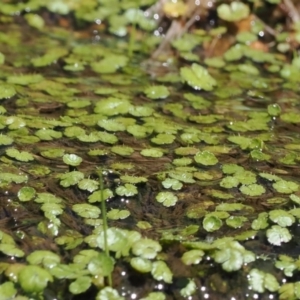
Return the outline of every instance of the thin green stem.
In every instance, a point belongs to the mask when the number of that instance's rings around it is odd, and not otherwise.
[[[101,208],[103,224],[104,240],[104,249],[105,253],[107,256],[107,257],[111,256],[109,254],[108,242],[107,235],[108,225],[107,221],[106,204],[104,197],[104,192],[103,177],[102,170],[100,170],[99,178],[100,182],[100,192]],[[110,273],[108,276],[108,285],[111,286],[112,286],[112,277]]]

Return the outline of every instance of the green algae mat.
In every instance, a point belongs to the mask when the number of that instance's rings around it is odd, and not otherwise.
[[[130,299],[158,300],[169,299],[300,299],[300,232],[299,228],[300,212],[299,167],[300,159],[300,57],[297,52],[300,41],[299,8],[296,1],[231,1],[213,2],[133,0],[0,1],[0,299],[88,299],[107,300]]]

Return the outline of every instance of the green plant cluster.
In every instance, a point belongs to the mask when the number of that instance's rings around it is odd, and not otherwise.
[[[217,1],[211,6],[204,1],[197,9],[190,1],[61,0],[31,0],[27,1],[4,1],[0,6],[0,185],[1,189],[0,272],[0,299],[72,299],[76,297],[92,297],[96,299],[142,299],[146,300],[190,298],[196,299],[236,297],[247,292],[250,297],[264,297],[284,299],[300,299],[298,227],[300,216],[299,165],[300,161],[299,114],[299,56],[296,50],[300,41],[299,4],[293,0],[243,1]],[[133,284],[132,278],[142,278]]]

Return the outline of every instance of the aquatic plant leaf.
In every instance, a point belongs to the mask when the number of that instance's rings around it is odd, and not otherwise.
[[[45,23],[43,18],[37,14],[31,13],[26,13],[25,16],[25,18],[29,25],[37,29],[42,29],[44,27]]]
[[[66,230],[64,235],[62,235],[56,238],[55,240],[56,244],[61,245],[63,245],[65,250],[69,250],[77,248],[83,241],[83,236],[78,232],[74,230]],[[92,220],[94,219],[89,219]]]
[[[98,189],[99,183],[98,181],[90,179],[83,179],[78,182],[78,187],[83,190],[86,190],[92,193],[93,192]]]
[[[205,254],[205,252],[201,250],[195,250],[197,249],[193,250],[192,250],[185,252],[181,258],[181,259],[185,265],[199,264],[199,262],[201,262],[203,257]]]
[[[24,86],[31,84],[40,82],[44,80],[44,77],[40,74],[24,74],[22,75],[12,75],[7,78],[7,82],[9,83],[21,85],[26,85]]]
[[[269,226],[268,219],[268,213],[264,212],[261,212],[256,219],[252,221],[251,227],[252,229],[257,230],[265,229]]]
[[[97,102],[94,111],[96,113],[102,114],[107,116],[111,116],[128,113],[131,106],[131,104],[128,100],[124,99],[121,99],[113,97],[110,97]]]
[[[63,156],[65,152],[65,150],[60,148],[52,148],[45,150],[40,153],[43,157],[50,158],[58,158]]]
[[[0,245],[0,251],[5,254],[9,256],[19,257],[23,257],[25,254],[22,250],[16,247],[16,245],[12,244],[6,244],[5,241],[4,242],[2,238],[2,243]]]
[[[283,270],[285,275],[292,278],[294,271],[298,269],[297,263],[295,263],[293,258],[285,255],[280,255],[279,258],[280,259],[275,262],[275,267],[281,270]]]
[[[267,108],[268,114],[273,117],[276,117],[280,115],[281,114],[281,110],[280,106],[276,103],[274,104],[269,104]]]
[[[99,208],[95,206],[89,204],[83,203],[85,204],[75,204],[72,206],[72,210],[78,214],[80,216],[84,218],[98,218],[101,212]]]
[[[264,272],[258,269],[254,268],[249,273],[249,281],[250,285],[254,291],[256,291],[260,293],[262,293],[266,290],[271,291],[269,292],[274,292],[278,290],[280,286],[277,280],[272,274]]]
[[[109,74],[114,73],[120,68],[126,66],[128,59],[129,58],[123,55],[117,55],[113,54],[108,56],[107,56],[100,61],[98,62],[93,62],[91,65],[92,70],[97,73],[104,74]]]
[[[294,216],[288,212],[284,210],[280,209],[275,209],[277,210],[271,210],[269,213],[269,218],[275,223],[282,227],[288,227],[290,226],[296,221]]]
[[[89,203],[101,202],[101,199],[102,195],[101,191],[96,191],[92,193],[88,198]],[[103,200],[107,200],[112,197],[114,196],[112,190],[108,189],[104,189],[103,192]]]
[[[27,262],[32,265],[41,265],[46,268],[49,269],[50,269],[59,264],[61,260],[60,256],[55,253],[52,252],[47,250],[35,250],[35,251],[29,254],[26,258]]]
[[[101,142],[110,144],[114,144],[118,142],[118,138],[113,134],[112,134],[105,132],[98,132],[97,134],[98,138]]]
[[[18,175],[11,173],[1,173],[0,171],[0,180],[5,183],[5,182],[9,183],[14,182],[18,184],[22,183],[27,182],[28,178],[26,175]]]
[[[300,283],[298,282],[294,282],[296,283],[286,283],[281,286],[279,290],[280,298],[278,299],[296,299],[300,297]]]
[[[101,291],[100,290],[96,296],[95,300],[124,300],[126,299],[122,296],[120,296],[117,290],[112,288],[113,287],[105,287]]]
[[[26,186],[23,186],[18,192],[18,197],[20,201],[24,202],[32,200],[35,197],[36,191],[34,188]]]
[[[189,279],[188,283],[185,287],[180,290],[180,292],[181,296],[185,297],[189,297],[196,293],[197,287],[194,281],[194,280]]]
[[[159,192],[156,197],[156,201],[163,204],[166,207],[174,206],[178,200],[178,197],[171,192]]]
[[[159,281],[163,281],[167,283],[172,283],[173,279],[173,275],[171,271],[167,265],[164,261],[155,261],[154,263],[153,261],[151,273],[154,279],[158,280]]]
[[[222,170],[224,174],[233,174],[235,173],[244,171],[244,168],[243,167],[236,164],[223,164],[222,166]]]
[[[107,218],[113,220],[121,220],[126,218],[131,215],[129,210],[121,210],[117,209],[113,209],[108,212],[107,213]]]
[[[50,280],[50,282],[54,281],[52,276],[49,272],[42,268],[38,266],[34,266],[28,265],[30,266],[26,266],[22,269],[21,270],[18,275],[18,282],[23,290],[27,293],[38,293],[44,290]]]
[[[34,201],[38,203],[61,203],[62,201],[62,199],[61,198],[49,193],[37,193],[37,197]]]
[[[144,297],[139,300],[165,300],[166,298],[165,294],[161,292],[150,292],[147,297]]]
[[[87,266],[84,264],[77,263],[75,264],[59,264],[50,269],[49,270],[50,273],[55,277],[59,279],[75,279],[82,276],[86,275],[90,272],[84,268]]]
[[[221,180],[220,185],[221,187],[229,189],[232,188],[236,187],[240,184],[239,180],[236,177],[232,176],[227,176],[225,177]]]
[[[218,230],[222,225],[223,223],[221,219],[216,216],[210,215],[212,216],[206,216],[203,220],[203,227],[206,231],[211,232]]]
[[[289,197],[294,203],[299,204],[300,204],[300,197],[294,194],[291,194]]]
[[[50,141],[54,139],[58,139],[62,137],[62,133],[61,132],[50,129],[41,129],[37,131],[36,130],[35,135],[41,140]]]
[[[278,181],[282,179],[278,176],[273,174],[265,173],[259,173],[259,176],[270,181]]]
[[[73,294],[77,295],[82,293],[89,289],[92,283],[92,281],[91,277],[87,276],[83,276],[78,278],[69,285],[69,291]]]
[[[6,155],[8,155],[10,157],[14,158],[19,161],[26,162],[34,160],[34,156],[28,152],[26,151],[20,151],[14,148],[10,148],[6,150]]]
[[[10,145],[13,143],[14,139],[6,135],[1,134],[0,137],[0,145],[5,145],[3,146]]]
[[[218,159],[216,158],[214,154],[208,151],[201,151],[203,152],[198,152],[194,157],[195,161],[200,164],[207,166],[209,166],[214,165],[218,163]]]
[[[63,162],[68,165],[72,166],[76,166],[80,165],[81,161],[82,163],[82,158],[79,156],[75,154],[64,154],[63,157]]]
[[[132,251],[134,255],[147,259],[153,259],[156,257],[157,253],[161,251],[162,249],[161,245],[156,241],[151,239],[146,238],[142,238],[135,242],[132,246]]]
[[[230,227],[235,228],[239,228],[243,226],[244,222],[248,221],[247,220],[247,218],[243,216],[231,216],[227,219],[226,220],[226,225],[228,225]]]
[[[82,172],[76,171],[73,171],[60,175],[60,185],[64,187],[68,187],[76,184],[84,178],[84,174]]]
[[[104,253],[99,253],[95,256],[91,257],[91,259],[89,262],[87,267],[89,271],[92,275],[101,276],[108,276],[113,271],[114,265],[114,259]]]
[[[128,197],[136,195],[138,192],[137,188],[133,184],[125,183],[125,185],[118,186],[115,191],[116,191],[116,194],[120,196],[126,196]]]
[[[180,190],[182,188],[183,184],[179,181],[176,179],[172,179],[168,178],[163,181],[162,180],[162,184],[166,189],[170,188],[174,190]]]
[[[130,231],[122,229],[111,227],[107,229],[108,245],[110,251],[116,252],[116,256],[117,258],[121,256],[127,256],[129,255],[129,251],[134,243],[140,239],[141,238],[141,234],[135,231]],[[102,249],[104,249],[104,234],[102,231],[98,236],[96,240],[97,242],[97,246]]]
[[[145,89],[144,92],[148,98],[155,100],[160,99],[164,99],[168,97],[170,93],[169,94],[169,89],[168,91],[167,87],[160,85],[156,85],[158,86],[152,86]]]
[[[176,137],[175,135],[169,134],[168,134],[161,133],[156,136],[152,138],[151,137],[151,141],[152,143],[160,145],[169,144],[173,143]]]
[[[271,159],[271,155],[266,154],[261,151],[262,150],[255,149],[250,152],[251,157],[257,161],[269,161]]]
[[[259,196],[265,193],[266,192],[265,188],[261,185],[257,184],[251,184],[247,185],[243,184],[239,189],[243,194],[250,196]]]
[[[215,261],[222,264],[222,268],[226,271],[229,272],[236,271],[240,269],[244,263],[248,263],[254,261],[255,259],[255,255],[250,251],[245,250],[245,248],[237,242],[235,241],[229,241],[221,243],[217,240],[214,245],[221,249],[217,251],[216,252],[214,256]]]
[[[235,1],[234,1],[229,4],[222,4],[217,7],[217,13],[220,18],[226,21],[233,22],[239,21],[249,16],[250,11],[249,6],[241,2]]]
[[[123,124],[114,119],[101,119],[103,120],[99,120],[97,124],[101,127],[108,131],[116,132],[117,131],[123,131],[127,128]]]
[[[145,149],[141,150],[140,154],[143,156],[148,157],[158,158],[163,156],[164,152],[157,148],[147,148],[149,149]]]
[[[4,282],[4,283],[0,285],[0,294],[3,300],[4,299],[15,299],[15,295],[17,294],[17,291],[14,285],[14,283],[9,281],[10,282]]]
[[[124,175],[120,176],[121,181],[125,183],[137,184],[139,183],[146,182],[148,181],[146,177],[138,176],[137,176]]]
[[[122,156],[130,156],[133,152],[134,154],[134,149],[128,146],[123,146],[124,145],[120,146],[114,146],[111,148],[111,152],[115,153]]]
[[[186,67],[181,67],[180,72],[181,80],[196,90],[200,90],[202,89],[208,91],[212,91],[214,86],[218,85],[217,84],[216,80],[210,75],[206,69],[199,65],[195,63],[193,63],[191,67],[192,68]]]
[[[148,259],[140,257],[133,257],[132,259],[131,257],[130,263],[131,267],[138,271],[138,272],[145,273],[151,272],[152,268],[152,262]]]
[[[294,192],[298,191],[299,185],[294,182],[290,181],[283,180],[279,180],[272,184],[272,185],[275,190],[280,193],[286,194],[290,194]]]
[[[154,113],[154,109],[150,107],[142,106],[137,106],[131,105],[129,110],[129,114],[132,115],[136,117],[146,117],[150,116]]]
[[[273,225],[271,228],[266,231],[266,235],[270,244],[274,245],[279,246],[283,243],[285,243],[289,242],[292,238],[292,237],[288,229],[282,227],[277,225]]]

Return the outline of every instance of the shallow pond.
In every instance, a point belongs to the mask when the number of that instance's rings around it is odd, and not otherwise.
[[[285,68],[281,58],[240,47],[243,58],[239,63],[232,59],[189,63],[174,56],[162,61],[150,60],[146,50],[151,41],[137,36],[129,52],[127,39],[104,34],[101,24],[72,30],[70,18],[56,17],[43,12],[49,26],[38,30],[27,24],[22,16],[1,20],[0,31],[1,72],[0,77],[0,146],[0,179],[1,191],[0,214],[0,247],[1,299],[169,299],[299,299],[300,287],[298,280],[300,240],[299,152],[300,148],[298,81],[291,81],[272,72],[277,68]],[[103,206],[100,199],[106,199],[108,229],[103,228]],[[109,254],[105,254],[105,232]],[[252,59],[261,58],[258,64],[252,65]]]

